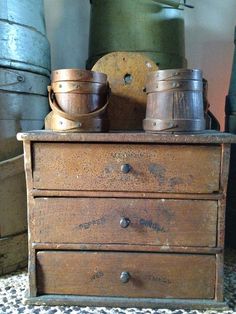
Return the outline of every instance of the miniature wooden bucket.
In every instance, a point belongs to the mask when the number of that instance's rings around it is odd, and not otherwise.
[[[172,70],[161,70],[154,72],[152,72],[148,75],[146,87],[147,97],[147,102],[146,117],[143,122],[143,127],[145,131],[156,132],[160,131],[175,132],[192,132],[203,131],[205,128],[205,124],[203,98],[203,91],[202,74],[200,70],[194,69],[176,69]]]
[[[102,119],[107,120],[106,113],[106,108],[108,104],[109,92],[109,87],[106,74],[97,72],[75,69],[63,69],[59,70],[53,71],[52,76],[52,84],[48,87],[49,95],[49,102],[54,114],[47,115],[46,124],[46,128],[64,131],[62,130],[87,131],[92,131],[96,132],[108,130],[108,123],[103,123]],[[102,124],[98,127],[98,121]],[[73,129],[68,127],[74,125]],[[86,126],[90,126],[87,130]],[[93,125],[97,127],[92,128]],[[94,118],[96,121],[93,122]]]

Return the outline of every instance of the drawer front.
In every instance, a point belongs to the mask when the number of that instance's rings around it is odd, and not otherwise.
[[[33,146],[33,174],[34,188],[41,189],[99,191],[119,191],[189,193],[211,193],[219,190],[220,169],[221,157],[221,146],[187,145],[164,145],[114,144],[70,143],[35,143]]]
[[[164,254],[109,252],[79,252],[39,251],[37,254],[37,280],[38,294],[61,294],[76,295],[109,296],[144,297],[169,298],[208,299],[213,299],[215,290],[215,256],[209,255]]]
[[[216,247],[217,201],[191,200],[143,199],[95,198],[36,198],[34,207],[30,213],[31,235],[32,242],[70,243],[129,244],[142,244],[176,246],[201,246]]]

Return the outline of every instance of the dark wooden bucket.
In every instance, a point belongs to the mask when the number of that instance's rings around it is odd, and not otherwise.
[[[143,127],[145,131],[152,132],[166,131],[169,132],[194,132],[203,131],[205,128],[205,124],[203,98],[203,93],[202,72],[197,69],[175,69],[171,70],[161,70],[153,72],[148,75],[146,87],[147,97],[147,102],[146,117],[143,122]]]
[[[50,87],[49,85],[49,102],[53,112],[48,115],[45,121],[46,122],[45,127],[49,129],[64,131],[63,130],[98,132],[101,131],[108,131],[108,126],[106,112],[107,104],[108,106],[109,87],[106,74],[97,72],[75,69],[63,69],[59,70],[53,71],[52,76],[52,82]]]

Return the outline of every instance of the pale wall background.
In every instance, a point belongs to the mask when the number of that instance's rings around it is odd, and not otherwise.
[[[186,48],[186,55],[188,62],[188,66],[191,68],[195,67],[203,70],[204,76],[209,81],[209,94],[208,98],[211,105],[211,109],[223,126],[224,122],[224,109],[225,95],[227,94],[231,71],[234,48],[233,39],[236,22],[236,0],[188,0],[189,3],[195,5],[195,9],[191,10],[189,9],[184,10],[186,30],[185,34]],[[44,0],[45,4],[45,12],[48,35],[51,45],[52,65],[52,69],[77,67],[84,68],[88,52],[89,14],[90,7],[89,0]]]

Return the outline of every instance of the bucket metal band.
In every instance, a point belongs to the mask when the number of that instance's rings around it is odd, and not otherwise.
[[[143,128],[145,131],[149,131],[153,132],[158,131],[177,131],[186,132],[203,131],[205,128],[205,119],[189,119],[183,120],[185,119],[177,120],[172,120],[154,119],[150,119],[148,118],[143,120]]]
[[[149,93],[157,92],[170,91],[176,90],[183,91],[197,91],[202,92],[203,88],[203,84],[202,81],[192,80],[174,80],[170,81],[163,81],[153,82],[149,84],[147,84],[146,88],[146,92]]]

